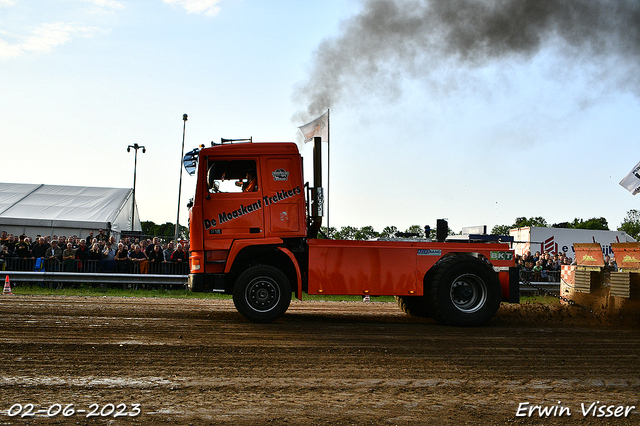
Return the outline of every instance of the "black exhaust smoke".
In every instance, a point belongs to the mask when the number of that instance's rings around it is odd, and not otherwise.
[[[293,117],[296,124],[316,117],[354,92],[371,92],[392,101],[401,96],[401,81],[405,78],[421,79],[443,91],[451,81],[442,81],[442,69],[478,68],[498,60],[527,61],[545,48],[552,48],[558,51],[559,66],[578,66],[595,81],[606,81],[610,86],[640,94],[640,0],[366,0],[360,13],[343,23],[341,36],[322,41],[315,53],[311,76],[295,90],[294,97],[309,108]]]

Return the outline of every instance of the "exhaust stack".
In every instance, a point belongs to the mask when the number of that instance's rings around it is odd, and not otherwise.
[[[310,207],[311,213],[309,220],[308,231],[308,238],[317,238],[318,232],[322,224],[322,216],[324,216],[324,193],[322,185],[322,152],[321,137],[314,137],[313,159],[314,175],[314,186],[311,190],[311,203]]]

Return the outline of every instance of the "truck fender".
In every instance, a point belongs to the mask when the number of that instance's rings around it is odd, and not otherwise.
[[[224,272],[225,274],[229,273],[234,263],[236,257],[240,251],[246,247],[260,245],[279,245],[283,243],[282,239],[275,237],[270,238],[266,238],[257,240],[252,239],[246,240],[238,240],[234,241],[230,249],[227,259],[227,261]]]
[[[296,297],[298,300],[302,300],[301,295],[302,297],[302,278],[300,268],[297,260],[291,251],[286,248],[282,247],[278,247],[278,249],[288,256],[292,263],[295,269],[296,273],[297,286],[296,293]]]

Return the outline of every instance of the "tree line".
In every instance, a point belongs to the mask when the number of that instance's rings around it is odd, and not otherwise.
[[[412,225],[403,231],[394,226],[386,226],[381,232],[377,232],[372,226],[366,226],[359,228],[348,226],[342,226],[339,230],[334,227],[327,228],[326,226],[321,227],[318,238],[329,238],[339,240],[367,240],[381,238],[392,238],[399,237],[412,238],[416,239],[421,238],[425,238],[425,227],[418,225]],[[430,234],[429,238],[436,239],[436,229],[430,229]],[[454,235],[453,231],[449,228],[448,235]]]
[[[152,221],[142,221],[141,226],[143,235],[157,237],[163,237],[169,239],[173,239],[175,235],[175,223],[167,222],[163,224],[156,224]],[[181,225],[179,227],[179,239],[189,239],[189,228]]]
[[[371,225],[358,228],[351,226],[343,226],[339,230],[333,227],[321,227],[319,238],[326,238],[350,240],[366,240],[380,238],[390,238],[401,236],[412,238],[425,238],[425,232],[424,227],[419,225],[412,225],[401,233],[396,226],[388,226],[378,233]],[[605,217],[587,219],[577,218],[570,222],[563,222],[550,224],[541,216],[536,217],[517,217],[512,225],[497,225],[492,228],[491,234],[498,235],[509,235],[510,229],[529,227],[547,227],[577,229],[611,230]],[[628,211],[623,221],[617,230],[625,232],[636,240],[640,240],[640,211],[632,209]],[[430,238],[436,240],[436,229],[430,229]],[[448,235],[455,235],[453,231],[449,228]]]

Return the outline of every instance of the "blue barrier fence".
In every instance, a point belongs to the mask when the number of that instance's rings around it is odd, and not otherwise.
[[[56,259],[12,258],[6,258],[4,262],[0,262],[0,269],[8,271],[32,271],[92,273],[144,274],[169,275],[189,275],[188,263],[178,262],[163,262],[159,263],[148,261],[136,262],[128,259],[122,260],[70,260],[60,261]]]

